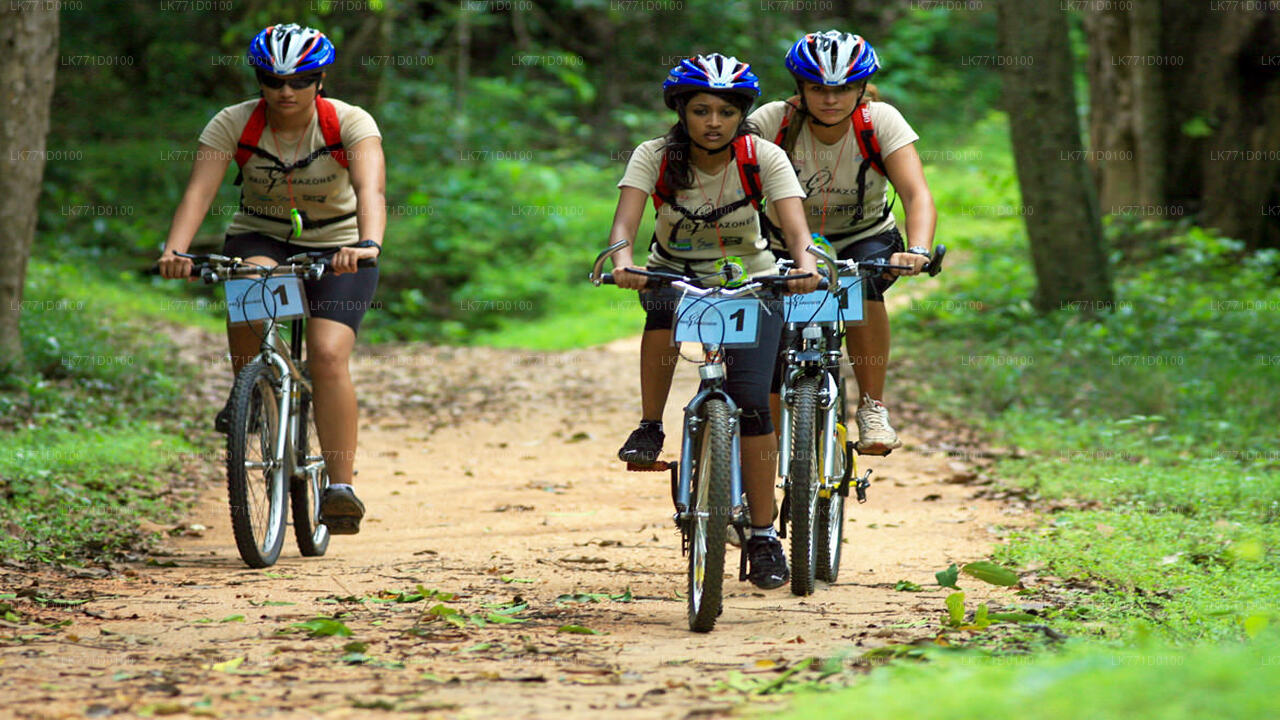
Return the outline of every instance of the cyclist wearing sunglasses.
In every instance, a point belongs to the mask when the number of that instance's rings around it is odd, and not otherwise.
[[[231,221],[221,253],[261,265],[274,265],[301,251],[357,244],[363,247],[344,247],[333,256],[332,273],[304,283],[311,318],[306,327],[307,355],[313,383],[317,431],[331,482],[322,500],[322,522],[332,518],[331,533],[356,533],[365,509],[350,487],[357,439],[357,404],[348,364],[362,317],[373,297],[378,278],[377,267],[356,269],[359,259],[379,256],[386,222],[384,159],[378,127],[366,110],[323,96],[324,69],[335,61],[335,47],[321,31],[291,24],[269,26],[253,37],[247,56],[260,86],[260,97],[222,109],[204,128],[186,191],[175,213],[159,266],[164,278],[188,277],[192,262],[174,253],[188,251],[233,158],[240,165],[241,205]],[[254,326],[227,327],[233,368],[236,373],[257,353],[260,341]],[[227,433],[230,423],[226,406],[215,419],[215,429]]]

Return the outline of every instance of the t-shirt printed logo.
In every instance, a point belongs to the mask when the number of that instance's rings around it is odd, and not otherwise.
[[[814,193],[830,187],[833,181],[833,171],[829,168],[822,168],[806,179],[805,184],[806,195],[811,198]]]

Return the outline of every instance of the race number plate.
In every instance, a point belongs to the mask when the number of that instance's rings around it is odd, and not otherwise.
[[[289,320],[306,316],[308,307],[301,279],[296,277],[275,277],[264,280],[252,279],[229,280],[225,284],[229,323],[240,324],[273,319],[277,321]]]
[[[681,299],[675,315],[674,338],[675,342],[694,342],[733,347],[753,347],[758,344],[760,301],[753,298],[730,298],[700,297],[686,294]]]
[[[785,298],[786,323],[803,323],[836,322],[838,312],[841,319],[846,322],[860,322],[863,318],[863,291],[860,277],[848,276],[841,278],[841,285],[844,290],[839,302],[825,290],[801,295],[790,295]]]

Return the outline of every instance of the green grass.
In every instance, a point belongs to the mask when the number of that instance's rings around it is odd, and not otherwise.
[[[195,438],[195,413],[186,390],[193,371],[176,359],[176,347],[163,330],[179,322],[207,327],[221,327],[210,315],[183,302],[180,292],[152,286],[134,274],[100,269],[88,263],[37,259],[30,263],[21,321],[27,370],[7,376],[0,395],[0,524],[8,530],[0,536],[0,557],[70,564],[117,557],[149,548],[152,538],[138,529],[140,521],[169,522],[190,498],[187,489],[217,461],[217,455]]]
[[[1280,714],[1280,698],[1274,691],[1280,680],[1280,641],[1271,635],[1253,644],[1208,645],[1190,650],[1152,644],[1115,651],[1082,643],[1054,657],[990,656],[977,653],[930,653],[930,664],[897,664],[875,670],[855,688],[835,693],[811,694],[796,701],[780,718],[827,718],[948,720],[979,717],[985,720],[1050,720],[1159,718],[1163,720],[1214,718],[1249,720]]]

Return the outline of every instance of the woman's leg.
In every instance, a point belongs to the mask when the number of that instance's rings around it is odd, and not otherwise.
[[[331,484],[352,483],[354,459],[357,443],[357,405],[354,388],[349,371],[349,360],[356,338],[354,330],[344,323],[323,318],[312,318],[307,325],[307,360],[313,384],[313,397],[316,428]]]
[[[672,382],[679,350],[672,343],[672,330],[646,330],[642,336],[640,361],[641,371],[642,420],[662,421]]]
[[[865,322],[860,325],[846,328],[847,350],[859,390],[859,399],[865,394],[876,400],[882,400],[884,389],[890,345],[890,324],[884,302],[868,300],[865,304]]]

